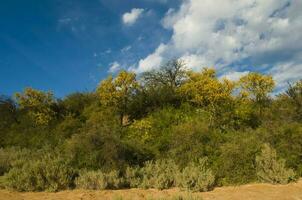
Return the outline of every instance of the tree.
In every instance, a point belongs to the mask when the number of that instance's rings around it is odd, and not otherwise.
[[[226,80],[221,81],[216,77],[216,73],[214,69],[209,68],[205,68],[200,72],[191,72],[193,71],[188,72],[188,78],[187,82],[182,85],[179,89],[180,94],[183,98],[196,105],[204,108],[211,113],[211,118],[213,118],[222,111],[219,109],[229,104],[232,99],[231,95],[234,87],[234,85],[231,81],[224,79]]]
[[[293,85],[289,84],[289,88],[286,90],[286,94],[288,98],[289,98],[291,102],[295,107],[295,115],[298,120],[302,120],[302,80],[300,80]]]
[[[97,92],[100,98],[101,102],[102,105],[116,109],[119,115],[120,115],[120,119],[121,125],[125,124],[123,122],[127,113],[130,101],[132,100],[137,91],[139,87],[139,83],[136,80],[136,74],[130,72],[122,71],[117,75],[116,79],[111,76],[101,82],[97,90]]]
[[[153,86],[166,86],[170,88],[170,89],[174,89],[182,85],[186,78],[186,73],[187,71],[184,62],[181,60],[174,59],[169,61],[165,64],[158,70],[148,71],[150,72],[145,72],[142,77],[143,83],[144,81],[146,85]]]
[[[0,96],[0,128],[1,128],[3,124],[3,126],[8,127],[9,125],[10,124],[14,122],[18,122],[17,115],[17,107],[14,101],[10,98],[4,96]]]
[[[64,113],[67,116],[71,114],[71,115],[79,117],[87,107],[88,107],[92,104],[98,102],[98,99],[96,94],[92,93],[83,93],[75,92],[77,93],[73,93],[65,97],[63,100],[59,101],[60,106],[63,107]]]
[[[275,84],[273,79],[272,76],[264,75],[254,72],[252,72],[240,78],[239,83],[239,85],[241,89],[241,95],[250,99],[255,102],[255,103],[259,108],[259,112],[260,118],[262,115],[262,111],[265,106],[266,105],[269,98],[269,93],[273,91]]]
[[[36,125],[46,125],[54,118],[55,114],[55,113],[52,108],[52,107],[55,103],[55,101],[52,93],[50,92],[44,92],[30,88],[26,88],[23,93],[16,93],[15,95],[19,109],[24,110],[34,121]]]
[[[187,72],[185,64],[182,60],[173,59],[169,61],[163,65],[159,67],[159,69],[149,71],[142,74],[141,78],[143,87],[138,96],[144,105],[143,110],[151,111],[157,108],[162,107],[166,105],[172,105],[176,107],[180,105],[180,100],[176,90],[183,84],[187,76],[186,72]]]

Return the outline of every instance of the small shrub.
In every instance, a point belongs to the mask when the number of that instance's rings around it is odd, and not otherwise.
[[[0,189],[4,189],[5,188],[4,181],[4,176],[0,176]]]
[[[106,179],[105,174],[100,171],[82,171],[79,176],[76,180],[75,182],[77,188],[93,190],[102,190],[107,188],[107,183]]]
[[[277,155],[275,150],[271,148],[268,144],[265,144],[262,149],[260,156],[256,156],[256,166],[257,176],[259,180],[259,181],[264,182],[276,184],[286,184],[294,180],[295,180],[295,174],[293,170],[291,169],[287,169],[285,166],[285,160],[283,159],[277,159]]]
[[[194,162],[189,163],[187,167],[185,167],[179,175],[178,178],[178,183],[177,185],[182,188],[184,188],[191,191],[207,191],[212,188],[215,180],[215,178],[212,172],[207,166],[207,160],[207,158],[199,159],[200,160],[196,163],[192,163]]]
[[[122,187],[123,186],[123,182],[119,176],[118,172],[116,171],[110,171],[112,172],[106,174],[99,170],[97,171],[82,171],[79,176],[76,180],[76,186],[77,188],[95,190],[114,189],[118,189]]]
[[[15,148],[11,147],[13,148],[0,148],[0,176],[4,175],[4,173],[8,172],[12,167],[13,163],[14,163],[17,161],[22,160],[26,158],[28,158],[31,153],[30,151],[26,149]]]
[[[75,176],[75,172],[68,163],[62,158],[49,155],[45,155],[40,159],[28,161],[24,163],[20,162],[16,163],[13,167],[9,172],[5,174],[4,179],[4,185],[6,188],[13,189],[19,191],[45,191],[43,190],[52,191],[56,191],[71,188],[73,185],[74,178]]]
[[[127,167],[125,173],[124,178],[125,176],[125,183],[127,186],[128,187],[132,188],[136,188],[140,186],[142,182],[142,176],[143,178],[142,171],[139,167]]]
[[[178,168],[174,161],[170,160],[158,160],[154,162],[152,161],[146,162],[144,168],[143,166],[142,171],[143,177],[141,187],[146,188],[169,189],[168,188],[175,186],[175,177],[178,171]]]
[[[108,189],[120,189],[124,187],[124,181],[122,177],[121,179],[119,172],[115,170],[113,171],[112,171],[107,174],[106,175],[108,183]]]

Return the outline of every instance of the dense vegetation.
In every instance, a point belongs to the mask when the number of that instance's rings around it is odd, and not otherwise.
[[[277,95],[272,95],[275,85],[272,77],[254,72],[243,76],[237,81],[218,78],[215,69],[205,68],[198,73],[186,69],[183,61],[173,60],[158,69],[137,76],[131,72],[122,71],[115,77],[111,76],[101,82],[95,92],[71,94],[62,99],[56,99],[51,92],[44,92],[27,87],[22,93],[17,93],[12,97],[0,96],[0,186],[21,191],[55,191],[74,188],[99,189],[113,189],[134,187],[163,189],[173,187],[177,187],[193,191],[206,191],[216,186],[240,184],[258,181],[284,184],[302,177],[302,81],[289,84],[287,90]]]

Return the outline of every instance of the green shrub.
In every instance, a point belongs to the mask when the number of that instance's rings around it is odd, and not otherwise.
[[[178,172],[178,168],[174,161],[170,160],[159,160],[155,161],[150,161],[146,162],[144,167],[142,169],[142,173],[143,177],[141,187],[145,188],[149,188],[166,189],[175,186],[175,179],[176,175]]]
[[[255,162],[255,158],[258,152],[260,151],[262,142],[260,140],[255,131],[246,131],[244,132],[238,131],[234,132],[230,132],[226,133],[227,141],[222,144],[219,149],[220,153],[217,162],[214,163],[213,169],[217,177],[217,181],[219,185],[232,185],[245,184],[257,181]]]
[[[73,187],[73,183],[76,173],[68,163],[62,158],[56,156],[52,156],[48,154],[44,156],[40,159],[23,162],[16,162],[13,167],[9,172],[5,174],[4,179],[4,185],[6,188],[13,189],[19,191],[45,191],[43,190],[52,191],[56,191],[66,189]]]
[[[186,166],[178,176],[177,183],[178,187],[184,188],[191,191],[207,191],[212,188],[214,184],[215,178],[211,170],[208,168],[207,164],[207,160],[208,159],[204,158],[199,160],[197,163],[193,162],[189,163],[187,167]]]
[[[4,176],[0,176],[0,189],[4,189],[5,187],[4,180]]]
[[[29,150],[25,149],[16,148],[12,147],[13,148],[0,148],[0,176],[4,175],[4,173],[8,172],[11,168],[13,164],[14,163],[18,161],[23,160],[30,157],[31,152]]]
[[[127,167],[125,173],[124,178],[125,176],[125,183],[127,186],[128,187],[132,188],[136,188],[140,186],[142,182],[142,178],[143,176],[141,168],[137,167]]]
[[[75,182],[77,188],[95,190],[114,189],[118,189],[122,187],[123,186],[122,181],[117,172],[118,171],[113,171],[109,173],[103,173],[103,172],[99,170],[97,171],[83,171],[81,172],[79,177],[77,178]]]
[[[264,182],[276,184],[286,184],[294,180],[295,180],[295,174],[293,170],[291,169],[287,169],[285,166],[285,160],[283,159],[277,159],[277,155],[275,150],[271,148],[267,143],[263,147],[260,155],[256,157],[256,166],[257,176],[259,180],[259,181]]]
[[[95,190],[102,190],[107,188],[107,183],[106,179],[105,174],[100,171],[82,171],[79,176],[76,180],[75,183],[77,188]]]

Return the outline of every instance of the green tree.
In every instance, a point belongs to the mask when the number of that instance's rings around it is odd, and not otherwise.
[[[295,118],[301,121],[302,119],[302,80],[300,80],[293,85],[289,84],[289,88],[286,90],[286,94],[288,98],[289,98],[291,103],[294,105],[295,109]]]

